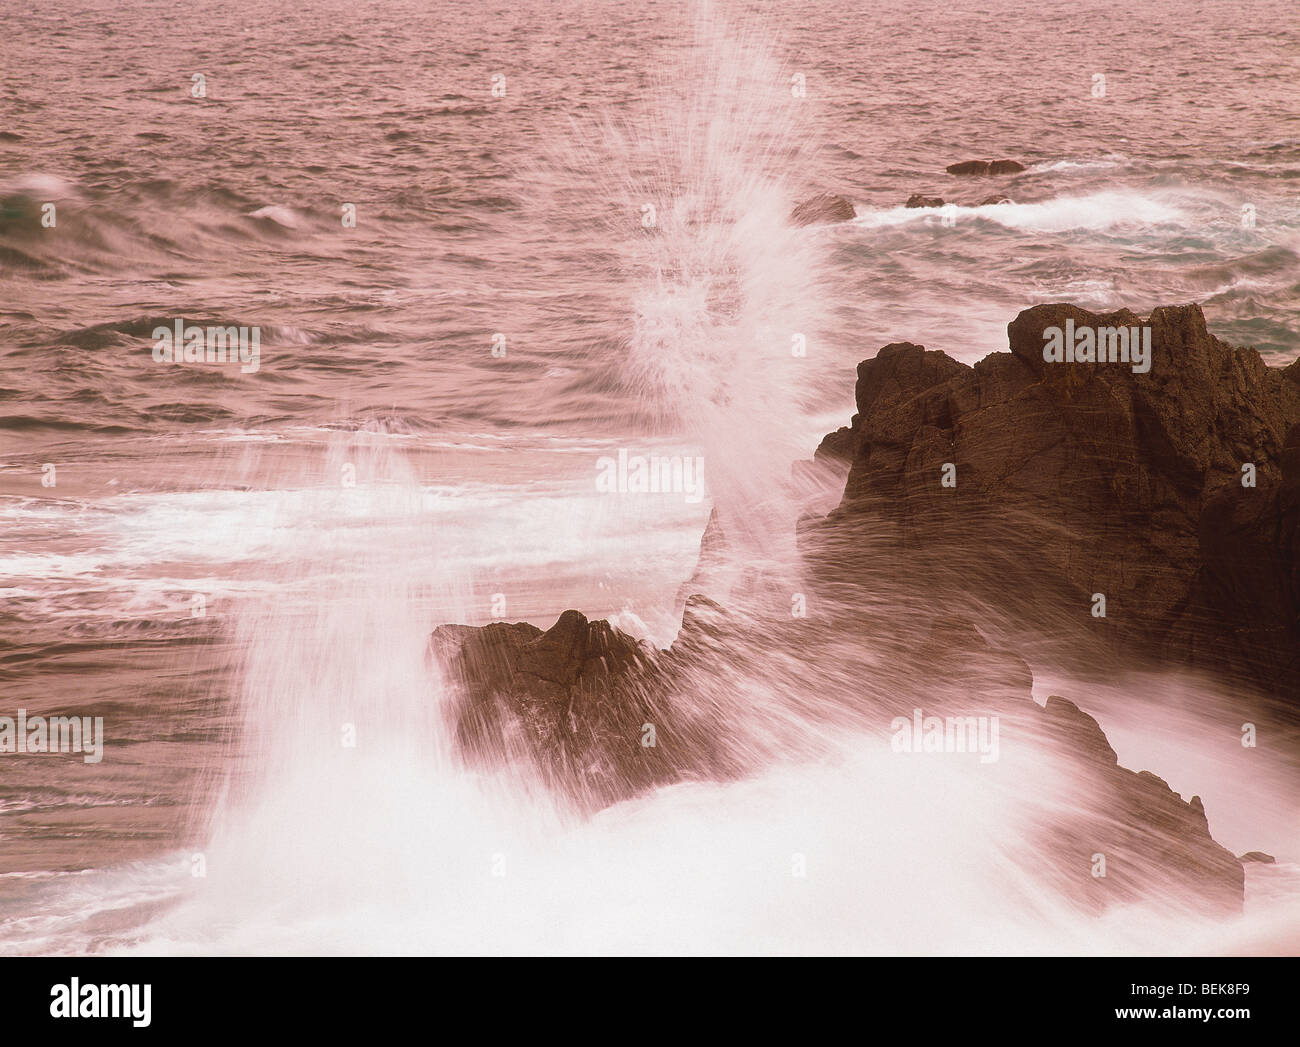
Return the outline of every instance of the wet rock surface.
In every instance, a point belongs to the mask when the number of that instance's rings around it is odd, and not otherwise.
[[[1160,308],[1144,319],[1128,311],[1097,315],[1070,305],[1042,305],[1021,313],[1008,327],[1010,352],[991,354],[972,367],[912,343],[893,343],[859,365],[854,422],[823,440],[818,455],[851,457],[852,467],[840,507],[805,535],[844,574],[858,535],[887,524],[910,571],[935,583],[957,605],[992,601],[1014,635],[1017,619],[1032,630],[1052,621],[1141,655],[1243,676],[1274,694],[1296,698],[1300,667],[1300,365],[1271,369],[1253,349],[1230,346],[1209,334],[1198,306]],[[1048,363],[1042,356],[1051,331],[1071,328],[1150,330],[1150,369],[1140,374],[1128,363]],[[1095,614],[1096,594],[1105,597],[1105,618]]]
[[[843,497],[833,513],[798,524],[809,610],[792,617],[788,591],[752,571],[733,578],[727,603],[687,593],[680,632],[669,650],[658,650],[570,609],[547,631],[526,623],[441,627],[430,646],[446,673],[457,740],[466,759],[480,765],[526,764],[549,787],[589,812],[676,781],[730,781],[787,757],[816,758],[818,736],[845,728],[885,738],[913,717],[998,722],[1001,752],[979,771],[997,795],[1029,801],[1033,858],[1064,899],[1092,913],[1135,900],[1173,900],[1207,915],[1240,911],[1244,887],[1242,862],[1214,841],[1201,798],[1183,799],[1155,774],[1123,767],[1099,723],[1073,700],[1054,694],[1038,705],[1015,623],[1041,633],[1052,615],[1078,618],[1061,633],[1120,622],[1119,646],[1158,639],[1171,659],[1204,652],[1212,664],[1247,664],[1274,686],[1295,655],[1300,505],[1300,368],[1268,369],[1253,350],[1229,346],[1209,335],[1196,306],[1158,309],[1145,320],[1127,312],[1098,315],[1065,304],[1026,309],[1009,326],[1010,350],[970,366],[911,342],[892,343],[858,367],[855,416],[818,447],[817,459],[849,466]],[[1151,368],[1143,374],[1120,364],[1044,364],[1044,330],[1082,325],[1151,327]],[[705,586],[729,564],[726,529],[714,511],[691,586]],[[1092,619],[1089,601],[1097,591],[1108,595],[1108,619]],[[1243,461],[1256,466],[1257,487],[1241,487]],[[956,487],[940,482],[951,462]]]
[[[820,194],[795,206],[791,213],[791,222],[797,226],[839,222],[852,220],[857,214],[851,202],[845,197],[835,194]]]
[[[1112,905],[1172,894],[1200,912],[1229,914],[1241,909],[1245,879],[1240,861],[1214,841],[1199,797],[1185,802],[1155,775],[1123,768],[1097,722],[1068,699],[1052,695],[1042,707],[1032,700],[1033,673],[1018,655],[993,648],[969,621],[938,618],[920,642],[883,641],[889,672],[850,701],[814,670],[817,660],[838,648],[843,631],[824,622],[792,623],[784,635],[773,635],[773,622],[749,622],[702,596],[688,600],[681,632],[670,650],[655,652],[603,622],[567,610],[546,633],[526,623],[444,627],[434,632],[433,645],[450,670],[457,738],[467,759],[482,766],[522,759],[543,782],[590,812],[674,781],[729,781],[760,769],[747,745],[737,755],[718,734],[723,718],[709,716],[695,699],[710,677],[741,681],[757,627],[773,666],[786,659],[803,668],[788,680],[794,691],[804,679],[801,712],[808,720],[880,731],[918,717],[969,717],[975,712],[998,723],[1003,761],[987,765],[988,788],[1028,794],[1041,803],[1028,838],[1045,876],[1071,903],[1093,913]],[[1036,781],[1039,752],[1070,769],[1064,789],[1051,773]],[[882,758],[928,759],[896,752]]]

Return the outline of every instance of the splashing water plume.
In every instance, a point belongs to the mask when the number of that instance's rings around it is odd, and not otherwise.
[[[823,310],[827,246],[823,232],[795,228],[790,210],[815,179],[817,162],[804,99],[792,97],[790,76],[759,23],[730,23],[710,4],[695,10],[693,46],[662,72],[649,100],[622,120],[577,133],[588,141],[587,165],[605,180],[603,197],[617,202],[607,228],[632,309],[619,378],[620,387],[664,430],[705,459],[710,498],[734,541],[744,541],[755,559],[786,558],[794,511],[788,487],[789,469],[803,439],[805,391],[816,367],[818,338],[828,325]]]
[[[811,388],[830,373],[818,351],[834,324],[823,288],[837,237],[921,222],[905,208],[876,212],[846,229],[795,227],[791,208],[822,188],[815,136],[771,35],[758,23],[736,23],[700,4],[690,44],[662,69],[648,100],[600,127],[579,126],[551,151],[555,169],[581,169],[595,189],[550,218],[563,225],[603,224],[612,261],[593,264],[593,279],[620,288],[627,307],[611,379],[655,442],[701,458],[722,542],[711,553],[731,582],[718,591],[735,617],[711,639],[663,708],[711,747],[724,774],[689,773],[594,812],[551,789],[502,743],[503,762],[478,759],[456,745],[457,684],[429,637],[438,624],[476,620],[482,574],[450,552],[456,540],[429,500],[415,453],[386,431],[336,433],[318,462],[286,466],[274,479],[301,517],[292,562],[267,565],[280,599],[245,604],[237,626],[239,723],[209,774],[225,778],[220,802],[193,834],[202,844],[165,860],[95,871],[65,892],[64,916],[28,921],[4,948],[172,953],[1026,953],[1221,952],[1300,941],[1297,896],[1217,922],[1191,910],[1172,879],[1156,883],[1153,897],[1094,916],[1048,882],[1045,828],[1087,808],[1067,752],[1039,740],[1010,714],[1001,764],[900,754],[888,744],[891,717],[909,713],[891,640],[951,610],[940,595],[891,583],[888,570],[841,609],[843,628],[813,628],[795,644],[779,642],[805,570],[794,545],[795,522],[809,495],[791,481],[791,462],[805,455]],[[988,223],[1035,231],[1074,228],[1098,201],[1085,194],[1055,203],[970,209]],[[486,510],[468,525],[508,544],[536,523],[530,551],[584,540],[569,504],[509,528]],[[1135,737],[1159,702],[1146,693],[1107,694],[1097,706]],[[1132,747],[1153,761],[1198,747],[1195,725],[1173,723],[1163,746]],[[1152,223],[1176,217],[1177,208],[1109,195],[1123,217]],[[1227,820],[1211,791],[1236,765],[1206,757],[1202,784],[1217,829]],[[971,682],[938,683],[927,705],[964,709]],[[956,542],[952,571],[988,571],[986,552]],[[854,553],[870,564],[894,553],[883,533]],[[1247,892],[1292,874],[1251,869]],[[991,655],[972,657],[971,677],[1003,668]],[[1045,675],[1066,693],[1084,689],[1063,670]],[[293,213],[267,207],[252,213],[290,227]],[[332,479],[351,468],[358,482],[341,488]],[[1251,832],[1271,823],[1253,811]]]

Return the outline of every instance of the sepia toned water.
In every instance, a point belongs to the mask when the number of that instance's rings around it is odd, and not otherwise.
[[[1006,900],[1024,872],[1012,805],[939,811],[961,778],[917,781],[855,738],[836,740],[840,758],[758,767],[747,783],[677,787],[584,821],[459,770],[437,717],[442,686],[423,641],[440,622],[552,621],[571,606],[666,646],[711,504],[754,520],[749,555],[786,563],[796,514],[834,504],[835,489],[790,488],[790,465],[852,414],[854,366],[889,341],[914,341],[969,362],[1006,347],[1006,323],[1030,304],[1067,300],[1092,309],[1201,303],[1212,333],[1282,364],[1300,355],[1300,21],[1289,1],[1015,4],[1006,0],[821,4],[338,2],[221,4],[190,11],[166,2],[50,2],[0,15],[0,711],[103,717],[106,756],[0,755],[0,951],[383,952],[1295,950],[1300,800],[1287,755],[1244,766],[1203,739],[1212,698],[1166,713],[1178,681],[1156,681],[1093,708],[1127,765],[1152,769],[1186,796],[1199,792],[1224,846],[1276,853],[1278,867],[1248,869],[1248,917],[1232,928],[1078,923],[1045,895],[1029,906]],[[702,457],[708,497],[611,497],[596,489],[597,460],[620,451]],[[155,362],[153,330],[176,321],[260,329],[259,367]],[[790,207],[827,190],[854,201],[854,222],[793,229]],[[1026,172],[987,180],[947,176],[949,162],[1017,158]],[[789,898],[786,855],[820,849],[826,874]],[[956,202],[955,221],[901,205],[915,192]],[[342,724],[364,726],[356,757],[339,755]],[[860,822],[863,791],[886,798]],[[898,904],[922,890],[940,906]]]

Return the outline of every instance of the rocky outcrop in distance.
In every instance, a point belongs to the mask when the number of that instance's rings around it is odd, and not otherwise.
[[[950,174],[964,176],[981,176],[1011,174],[1022,172],[1027,169],[1017,161],[1006,159],[993,161],[973,160],[958,162],[947,166],[946,171]]]
[[[945,206],[945,198],[936,196],[932,197],[921,194],[912,194],[905,203],[904,208],[939,208]],[[1009,197],[1001,194],[993,194],[970,205],[976,207],[1014,203]]]
[[[792,224],[799,226],[848,221],[856,217],[856,212],[851,202],[845,197],[835,194],[821,194],[794,206],[790,216]]]

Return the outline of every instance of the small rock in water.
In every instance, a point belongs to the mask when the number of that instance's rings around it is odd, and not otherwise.
[[[821,194],[799,204],[792,210],[790,218],[796,226],[804,226],[821,223],[847,221],[856,217],[856,212],[851,202],[842,196],[834,194]]]
[[[981,200],[977,206],[986,206],[1015,203],[1008,197],[1001,194],[994,194]]]
[[[1260,851],[1250,851],[1240,856],[1239,860],[1243,862],[1250,862],[1268,864],[1274,864],[1276,861],[1275,857],[1264,852]]]
[[[994,161],[972,160],[955,163],[947,166],[946,171],[951,174],[980,176],[1018,173],[1026,169],[1024,165],[1014,160],[1003,159]]]
[[[908,198],[905,207],[909,208],[935,208],[944,206],[945,201],[940,197],[927,197],[920,194],[914,194]]]

